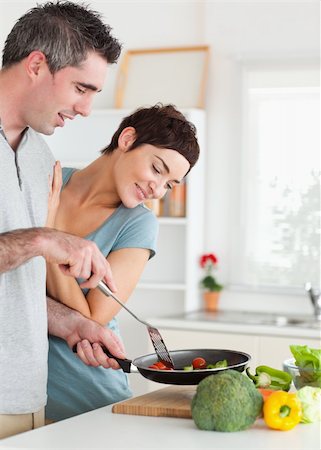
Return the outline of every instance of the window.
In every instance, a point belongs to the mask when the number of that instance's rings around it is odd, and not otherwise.
[[[285,288],[289,290],[299,288],[301,292],[305,282],[310,280],[315,287],[320,287],[320,130],[319,71],[315,69],[295,70],[245,70],[244,75],[244,97],[242,167],[240,203],[241,226],[239,230],[237,254],[235,258],[238,270],[233,271],[235,284],[251,287]]]

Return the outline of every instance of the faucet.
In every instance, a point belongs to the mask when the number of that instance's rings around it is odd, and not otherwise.
[[[310,282],[306,282],[305,287],[306,292],[308,293],[312,303],[313,304],[314,312],[315,319],[321,321],[321,292],[318,290],[313,289],[311,284]]]

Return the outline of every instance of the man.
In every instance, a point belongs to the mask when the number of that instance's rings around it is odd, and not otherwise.
[[[48,323],[47,318],[45,283],[45,262],[56,263],[65,274],[86,279],[82,286],[93,289],[101,278],[115,291],[109,265],[94,243],[45,227],[48,205],[48,177],[52,172],[54,160],[40,133],[51,135],[57,127],[63,127],[67,119],[71,120],[78,114],[85,116],[89,114],[94,95],[102,89],[105,80],[107,64],[116,62],[120,53],[120,45],[110,34],[110,27],[103,24],[98,13],[70,2],[49,2],[32,9],[19,19],[8,36],[3,51],[3,61],[0,78],[0,438],[26,430],[43,424],[43,409],[46,402],[47,358],[48,345],[47,332],[65,339],[70,347],[77,344],[78,355],[86,364],[117,368],[116,361],[105,356],[97,342],[107,345],[115,356],[124,357],[123,348],[118,339],[102,327],[52,299],[48,299]]]

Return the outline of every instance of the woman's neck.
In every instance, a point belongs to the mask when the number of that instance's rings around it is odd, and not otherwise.
[[[113,172],[114,161],[113,154],[109,155],[102,155],[85,168],[78,171],[73,175],[70,187],[74,196],[76,201],[82,206],[89,205],[101,206],[109,208],[115,208],[119,206],[121,202],[117,192]]]

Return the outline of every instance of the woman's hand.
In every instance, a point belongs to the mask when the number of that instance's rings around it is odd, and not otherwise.
[[[62,184],[62,173],[60,161],[56,161],[53,171],[53,176],[49,176],[49,186],[48,209],[48,213],[45,227],[53,228],[55,223],[56,214],[59,206],[60,199],[60,195]]]

